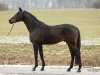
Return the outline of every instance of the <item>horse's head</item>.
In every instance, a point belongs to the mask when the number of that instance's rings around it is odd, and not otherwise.
[[[19,11],[10,19],[9,18],[9,23],[12,24],[17,22],[22,21],[22,17],[23,11],[21,8],[22,7],[19,7]]]

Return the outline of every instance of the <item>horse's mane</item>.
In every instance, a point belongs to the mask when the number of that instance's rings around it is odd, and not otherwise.
[[[35,19],[33,20],[39,21],[37,22],[41,25],[47,25],[43,22],[42,22],[35,17],[35,16],[30,13],[26,11],[24,11],[26,14],[31,16],[31,18]]]
[[[37,20],[38,20],[35,16],[30,13],[26,11],[24,11],[25,13],[29,15],[33,18]]]

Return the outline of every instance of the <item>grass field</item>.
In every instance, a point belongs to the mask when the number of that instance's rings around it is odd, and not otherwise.
[[[39,20],[49,25],[53,25],[67,23],[72,24],[76,26],[80,29],[82,38],[100,38],[100,10],[98,9],[99,10],[93,9],[72,9],[74,10],[68,9],[70,10],[38,10],[28,11],[31,13],[36,16]],[[6,35],[9,30],[10,30],[11,26],[8,21],[17,11],[7,11],[3,12],[0,12],[0,36],[2,36]],[[18,35],[28,36],[28,31],[27,31],[25,26],[24,23],[20,22],[21,23],[16,23],[14,28],[10,36],[20,36]]]
[[[65,9],[63,10],[32,10],[28,12],[30,12],[34,15],[41,21],[49,25],[54,25],[58,24],[67,23],[72,24],[76,26],[80,29],[81,33],[82,40],[83,39],[93,39],[100,38],[100,9],[71,9],[65,10]],[[28,44],[4,44],[0,43],[0,64],[32,64],[34,63],[33,50],[32,45]],[[57,45],[59,44],[55,45],[44,46],[44,52],[45,60],[47,65],[68,65],[70,62],[70,54],[68,49],[67,46],[63,45]],[[82,57],[82,61],[83,65],[88,66],[100,66],[100,45],[92,45],[90,46],[86,45],[88,46],[83,46],[81,47]],[[3,11],[5,12],[0,12],[0,37],[7,35],[7,34],[10,29],[12,25],[10,25],[8,21],[17,11]],[[10,36],[14,37],[15,36],[27,36],[29,35],[27,30],[24,24],[25,23],[19,22],[21,23],[16,23],[14,28],[10,35]],[[41,63],[40,61],[39,63]]]

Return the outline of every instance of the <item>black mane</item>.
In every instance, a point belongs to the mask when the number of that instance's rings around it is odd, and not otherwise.
[[[30,20],[32,20],[33,23],[33,20],[36,21],[36,25],[38,23],[40,25],[41,25],[45,24],[46,25],[45,23],[39,20],[33,15],[30,13],[26,11],[22,11],[26,14],[27,14],[27,17],[29,14]]]
[[[26,11],[23,11],[23,20],[27,27],[29,31],[30,32],[31,32],[36,28],[37,28],[45,25],[47,25],[37,19],[35,16]]]
[[[35,16],[26,11],[22,11],[24,12],[28,15],[29,15],[33,18],[39,21]]]

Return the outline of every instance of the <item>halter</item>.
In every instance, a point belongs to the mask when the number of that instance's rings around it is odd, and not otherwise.
[[[24,17],[22,16],[24,11],[22,11],[20,15],[21,15],[21,19]]]

